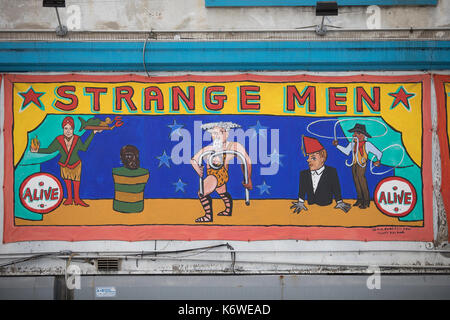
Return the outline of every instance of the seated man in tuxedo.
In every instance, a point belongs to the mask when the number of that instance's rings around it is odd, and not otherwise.
[[[350,204],[343,202],[341,194],[341,190],[338,176],[335,168],[325,165],[327,154],[326,150],[317,139],[308,137],[303,137],[303,141],[304,149],[306,153],[309,170],[304,170],[300,172],[299,194],[298,202],[293,202],[292,208],[296,214],[308,210],[305,204],[306,199],[309,205],[316,204],[322,206],[327,206],[331,204],[333,199],[337,202],[334,208],[342,210],[347,213],[351,208]]]

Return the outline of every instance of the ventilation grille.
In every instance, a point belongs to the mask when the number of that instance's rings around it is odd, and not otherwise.
[[[101,259],[97,259],[97,270],[100,271],[104,272],[119,271],[119,259],[115,258],[99,258]]]

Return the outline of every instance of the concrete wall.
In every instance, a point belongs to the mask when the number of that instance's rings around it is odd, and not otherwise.
[[[137,0],[123,1],[115,0],[105,1],[83,0],[66,0],[66,7],[59,10],[62,21],[71,30],[181,30],[228,30],[295,29],[320,24],[321,18],[315,16],[315,9],[311,7],[257,7],[235,8],[206,8],[203,0],[173,0],[169,1],[161,0]],[[325,19],[326,24],[346,29],[433,28],[450,27],[450,1],[439,0],[437,6],[410,6],[406,7],[386,6],[367,6],[340,7],[338,16],[332,16]],[[0,0],[0,29],[30,29],[37,30],[54,29],[58,24],[54,8],[42,8],[42,1],[34,0],[20,0],[14,1]]]
[[[406,299],[439,300],[448,298],[450,294],[450,277],[443,275],[429,275],[418,277],[406,275],[390,275],[382,276],[379,282],[379,289],[369,289],[366,284],[371,282],[368,275],[263,275],[225,276],[221,277],[209,275],[178,275],[150,276],[139,275],[137,276],[85,276],[81,278],[80,289],[69,293],[61,292],[59,285],[60,278],[47,276],[37,277],[0,277],[0,300],[42,300],[71,298],[77,300],[108,300],[112,299],[129,300],[203,300],[223,300],[287,300],[310,299],[337,299],[341,300],[366,299],[375,300],[379,299],[390,300]],[[164,312],[169,313],[179,310],[177,306],[165,305]],[[266,308],[272,316],[277,311],[277,307],[266,301],[270,309]],[[161,307],[157,304],[152,304],[150,309]],[[184,302],[180,301],[178,306],[185,306]],[[220,313],[220,309],[217,313],[214,309],[214,314]],[[298,309],[298,305],[292,308]]]

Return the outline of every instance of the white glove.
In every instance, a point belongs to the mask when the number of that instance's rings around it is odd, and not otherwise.
[[[293,205],[289,208],[294,210],[293,212],[298,214],[299,213],[303,210],[306,211],[308,210],[304,203],[304,202],[297,201],[299,202],[292,202]]]
[[[351,205],[342,201],[338,202],[334,208],[336,209],[340,209],[344,211],[344,212],[348,212],[350,210],[351,206]]]

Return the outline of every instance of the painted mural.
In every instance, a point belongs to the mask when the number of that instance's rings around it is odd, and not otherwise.
[[[5,195],[4,242],[39,240],[193,240],[207,239],[242,240],[296,239],[301,240],[331,239],[432,241],[430,81],[429,75],[323,77],[306,75],[264,76],[259,75],[150,77],[135,75],[73,75],[5,75]]]
[[[450,221],[450,134],[449,136],[450,128],[450,76],[446,75],[434,75],[434,80],[436,95],[438,120],[437,127],[437,133],[439,138],[440,148],[441,172],[442,172],[441,187],[441,193],[447,215],[447,222]],[[450,231],[449,233],[449,240],[450,238]]]

